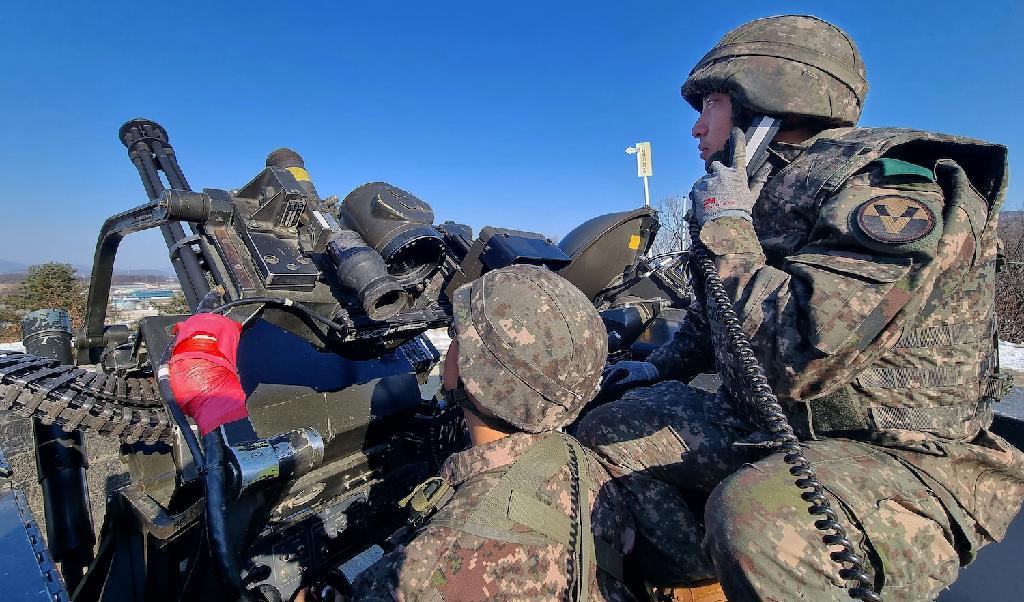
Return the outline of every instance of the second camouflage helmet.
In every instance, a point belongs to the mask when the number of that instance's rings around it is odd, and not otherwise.
[[[753,20],[730,31],[694,66],[682,88],[682,95],[691,106],[700,112],[703,95],[712,92],[728,92],[734,100],[756,114],[805,116],[820,119],[834,126],[854,125],[859,118],[868,87],[864,65],[858,49],[846,33],[832,24],[813,16],[786,15]]]
[[[535,433],[555,429],[570,424],[597,392],[607,355],[607,332],[595,308],[583,293],[563,278],[544,268],[524,265],[515,265],[486,273],[478,280],[457,289],[453,301],[454,324],[458,346],[458,368],[466,390],[483,410],[524,431]]]

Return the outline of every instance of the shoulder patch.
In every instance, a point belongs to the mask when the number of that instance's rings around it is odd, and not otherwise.
[[[889,244],[902,244],[912,242],[923,238],[932,232],[936,225],[936,219],[932,210],[923,202],[907,196],[895,195],[883,195],[872,198],[860,205],[855,211],[855,218],[860,230],[867,236],[876,241]]]
[[[880,158],[871,163],[881,166],[881,174],[883,178],[896,178],[918,180],[923,180],[935,182],[933,171],[922,166],[902,160],[890,158]]]

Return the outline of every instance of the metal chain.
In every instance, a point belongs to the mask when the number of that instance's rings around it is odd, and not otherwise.
[[[847,589],[851,598],[872,602],[881,602],[882,598],[873,588],[873,581],[864,569],[864,560],[855,553],[854,545],[849,539],[827,497],[823,486],[803,453],[799,441],[767,379],[763,368],[753,352],[749,338],[742,329],[740,321],[708,250],[699,239],[699,226],[692,220],[689,227],[693,244],[692,256],[704,285],[708,309],[714,308],[718,320],[725,330],[730,352],[740,366],[740,371],[746,378],[745,387],[763,427],[770,432],[784,454],[784,461],[790,465],[789,473],[798,479],[793,482],[801,491],[801,498],[809,504],[808,512],[818,518],[814,523],[815,528],[823,533],[822,540],[827,546],[840,546],[843,550],[830,553],[830,558],[840,566],[839,574],[843,579],[857,583]]]
[[[0,410],[10,410],[27,417],[36,416],[45,424],[59,424],[69,431],[78,428],[90,430],[102,435],[118,436],[124,443],[143,442],[149,444],[160,442],[170,443],[174,441],[174,430],[161,400],[142,396],[153,387],[152,383],[140,384],[144,379],[125,379],[108,375],[97,375],[82,369],[24,353],[0,351]]]

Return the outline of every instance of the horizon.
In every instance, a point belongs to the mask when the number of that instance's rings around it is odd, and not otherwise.
[[[449,219],[479,228],[492,225],[540,232],[556,240],[590,217],[643,204],[643,195],[633,159],[622,151],[640,140],[652,142],[653,172],[651,201],[686,193],[703,168],[689,131],[696,116],[677,93],[687,71],[726,31],[750,19],[771,14],[810,12],[834,22],[851,34],[864,57],[871,86],[860,125],[910,127],[980,138],[1009,146],[1011,173],[1022,164],[1013,151],[1024,130],[1021,121],[1003,117],[1021,112],[1021,50],[1014,41],[1024,19],[1023,7],[1004,1],[969,6],[947,1],[822,6],[809,2],[770,2],[730,9],[654,2],[642,8],[618,5],[521,3],[514,10],[476,4],[351,6],[317,3],[290,8],[286,18],[271,3],[251,2],[245,10],[195,3],[161,6],[159,36],[149,26],[153,12],[137,4],[113,2],[97,6],[12,5],[0,52],[9,59],[7,95],[0,100],[0,158],[10,169],[0,201],[7,210],[0,232],[5,243],[0,259],[26,265],[51,260],[91,266],[98,231],[105,218],[146,201],[142,185],[115,134],[121,123],[140,114],[164,125],[192,188],[237,188],[255,176],[268,152],[283,145],[300,151],[321,194],[343,196],[363,182],[384,180],[411,192],[433,206],[437,222]],[[117,269],[171,269],[160,234],[147,232],[125,238]],[[1005,210],[1024,209],[1024,187],[1011,178]]]

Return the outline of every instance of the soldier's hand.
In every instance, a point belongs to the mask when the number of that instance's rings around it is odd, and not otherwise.
[[[710,161],[707,167],[708,173],[697,180],[689,194],[695,217],[700,225],[712,220],[724,217],[739,217],[751,221],[751,213],[756,197],[750,189],[746,169],[746,160],[745,137],[741,129],[733,128],[722,159],[726,160],[728,164],[720,160]]]
[[[660,375],[657,367],[648,362],[640,361],[623,361],[605,367],[602,373],[602,381],[600,389],[600,396],[607,398],[615,398],[632,388],[651,384],[657,381]]]

